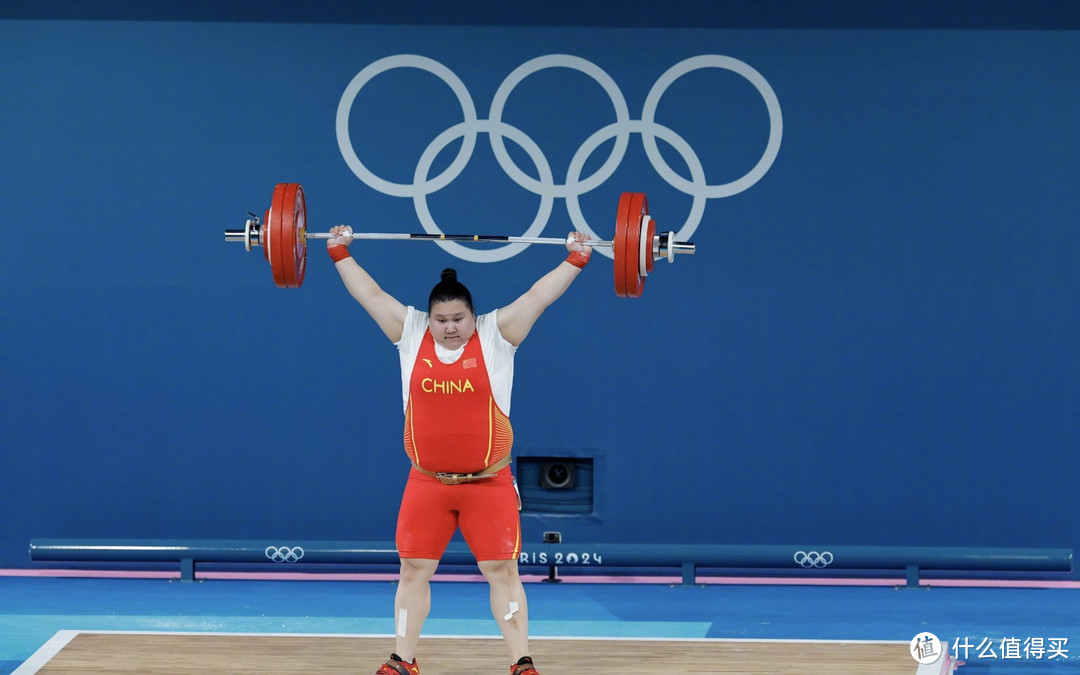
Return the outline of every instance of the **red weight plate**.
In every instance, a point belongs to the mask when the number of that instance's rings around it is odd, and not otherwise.
[[[280,257],[282,268],[284,287],[297,288],[302,284],[305,270],[306,246],[305,240],[306,208],[302,187],[298,184],[289,183],[284,185],[281,215],[281,241]]]
[[[294,217],[296,232],[294,255],[296,273],[295,277],[296,281],[295,287],[299,288],[302,284],[306,273],[306,255],[307,251],[306,240],[306,202],[302,186],[297,184],[297,209]]]
[[[282,287],[289,288],[294,286],[295,270],[294,254],[295,240],[295,205],[296,195],[295,184],[285,183],[284,186],[278,231],[280,235],[277,243],[279,243],[278,258],[280,265]]]
[[[644,279],[640,272],[639,265],[643,218],[648,212],[647,201],[644,193],[630,193],[627,214],[627,220],[624,226],[626,234],[623,248],[619,256],[624,259],[623,268],[625,297],[640,297],[643,291]]]
[[[266,225],[267,241],[267,254],[271,267],[275,285],[279,287],[285,287],[285,275],[282,254],[284,248],[283,227],[283,214],[286,184],[277,184],[274,190],[271,207],[268,213]]]
[[[618,297],[626,297],[627,293],[625,279],[626,275],[625,268],[625,259],[623,252],[626,246],[627,232],[627,223],[631,220],[630,212],[632,193],[626,192],[621,194],[618,204],[614,231],[612,252],[615,290]]]

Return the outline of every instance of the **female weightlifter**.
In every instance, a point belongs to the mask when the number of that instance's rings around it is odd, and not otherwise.
[[[518,498],[510,467],[513,433],[509,418],[515,352],[542,313],[567,290],[592,255],[585,235],[576,231],[567,239],[568,258],[507,306],[477,317],[470,294],[452,269],[445,270],[430,294],[427,313],[404,305],[382,289],[348,252],[350,227],[332,227],[327,249],[346,288],[398,349],[402,375],[405,451],[412,464],[400,506],[395,540],[401,561],[400,577],[395,599],[395,651],[375,675],[420,675],[416,652],[423,623],[430,611],[430,581],[454,532],[459,528],[490,587],[490,608],[511,654],[511,675],[539,675],[529,655],[527,601],[518,570],[521,536]]]

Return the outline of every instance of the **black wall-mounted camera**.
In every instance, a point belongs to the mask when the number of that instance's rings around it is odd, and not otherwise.
[[[542,487],[553,489],[569,489],[575,486],[575,475],[574,468],[571,463],[555,460],[544,462],[541,468],[540,481]]]

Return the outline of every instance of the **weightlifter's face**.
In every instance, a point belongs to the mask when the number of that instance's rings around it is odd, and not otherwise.
[[[463,300],[434,303],[430,309],[429,328],[435,341],[444,348],[452,350],[463,347],[476,331],[476,317]]]

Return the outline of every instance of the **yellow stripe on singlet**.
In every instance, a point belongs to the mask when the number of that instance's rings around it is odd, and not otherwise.
[[[489,402],[489,418],[488,422],[489,426],[488,433],[489,438],[487,446],[487,450],[483,465],[486,467],[490,465],[490,460],[494,447],[495,438],[494,431],[494,413],[495,407],[493,397]]]

